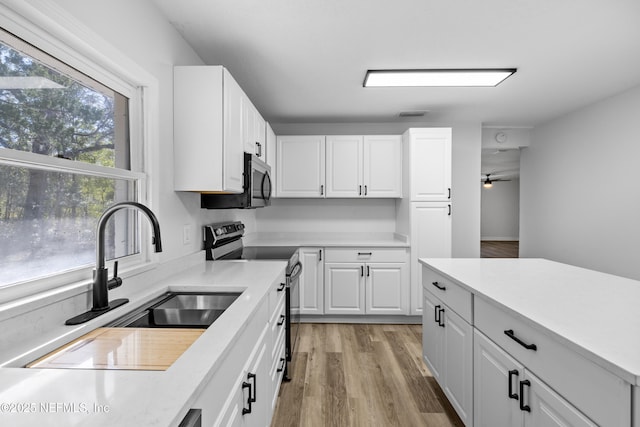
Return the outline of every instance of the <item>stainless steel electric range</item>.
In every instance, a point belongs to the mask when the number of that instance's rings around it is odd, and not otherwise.
[[[286,306],[285,310],[286,322],[286,361],[284,377],[287,381],[291,379],[293,368],[293,354],[297,340],[300,318],[297,312],[292,313],[291,306],[299,307],[299,301],[294,301],[293,298],[299,298],[299,277],[302,271],[302,265],[299,260],[298,247],[288,246],[244,246],[242,238],[244,234],[245,226],[239,221],[217,223],[204,226],[204,247],[206,254],[206,259],[211,261],[222,260],[283,260],[288,262],[286,269]]]

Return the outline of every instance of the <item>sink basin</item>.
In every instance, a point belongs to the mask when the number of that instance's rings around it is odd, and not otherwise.
[[[210,325],[238,298],[241,293],[235,292],[191,293],[180,293],[170,292],[153,300],[141,307],[119,318],[107,326],[116,327],[165,328],[169,327],[182,328],[206,328]]]
[[[170,326],[175,325],[207,326],[213,323],[238,297],[240,293],[218,293],[214,294],[177,294],[158,305],[152,309],[152,316],[156,325]]]

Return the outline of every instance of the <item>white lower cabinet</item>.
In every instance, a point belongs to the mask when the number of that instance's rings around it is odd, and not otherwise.
[[[473,401],[473,327],[439,299],[425,289],[423,297],[423,356],[425,362],[450,402],[465,425],[472,425]]]
[[[274,283],[268,294],[255,310],[244,329],[229,346],[223,360],[194,403],[193,408],[202,409],[202,427],[222,426],[255,426],[266,427],[270,424],[284,370],[285,335],[284,324],[285,304],[284,291],[285,273]]]
[[[477,330],[474,334],[474,426],[479,427],[500,427],[539,426],[550,427],[555,426],[592,427],[596,425],[538,378]]]
[[[266,337],[269,326],[265,325],[258,341],[240,375],[237,379],[214,425],[222,427],[235,426],[260,426],[264,427],[270,424],[270,415],[271,402],[269,398],[270,393],[269,368],[269,362]]]
[[[326,254],[326,260],[324,270],[324,314],[337,314],[408,315],[409,284],[407,254],[407,249],[327,249]]]
[[[299,308],[300,314],[308,314],[319,315],[324,314],[324,271],[323,248],[299,248],[299,256],[302,267],[302,271],[299,282],[299,296],[300,306]]]

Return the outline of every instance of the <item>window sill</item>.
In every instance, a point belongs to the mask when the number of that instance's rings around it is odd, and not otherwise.
[[[43,307],[86,293],[89,301],[92,284],[90,279],[83,279],[29,295],[4,302],[0,302],[0,322],[25,313],[36,310]],[[147,262],[127,269],[123,271],[119,275],[123,280],[135,276],[154,270],[158,266],[158,262]]]

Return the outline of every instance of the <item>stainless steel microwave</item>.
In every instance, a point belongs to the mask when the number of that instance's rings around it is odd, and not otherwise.
[[[270,166],[256,156],[245,152],[244,157],[244,174],[243,193],[239,194],[201,194],[201,207],[208,209],[230,209],[235,208],[246,209],[262,207],[270,205],[271,201],[272,189],[270,174]]]

